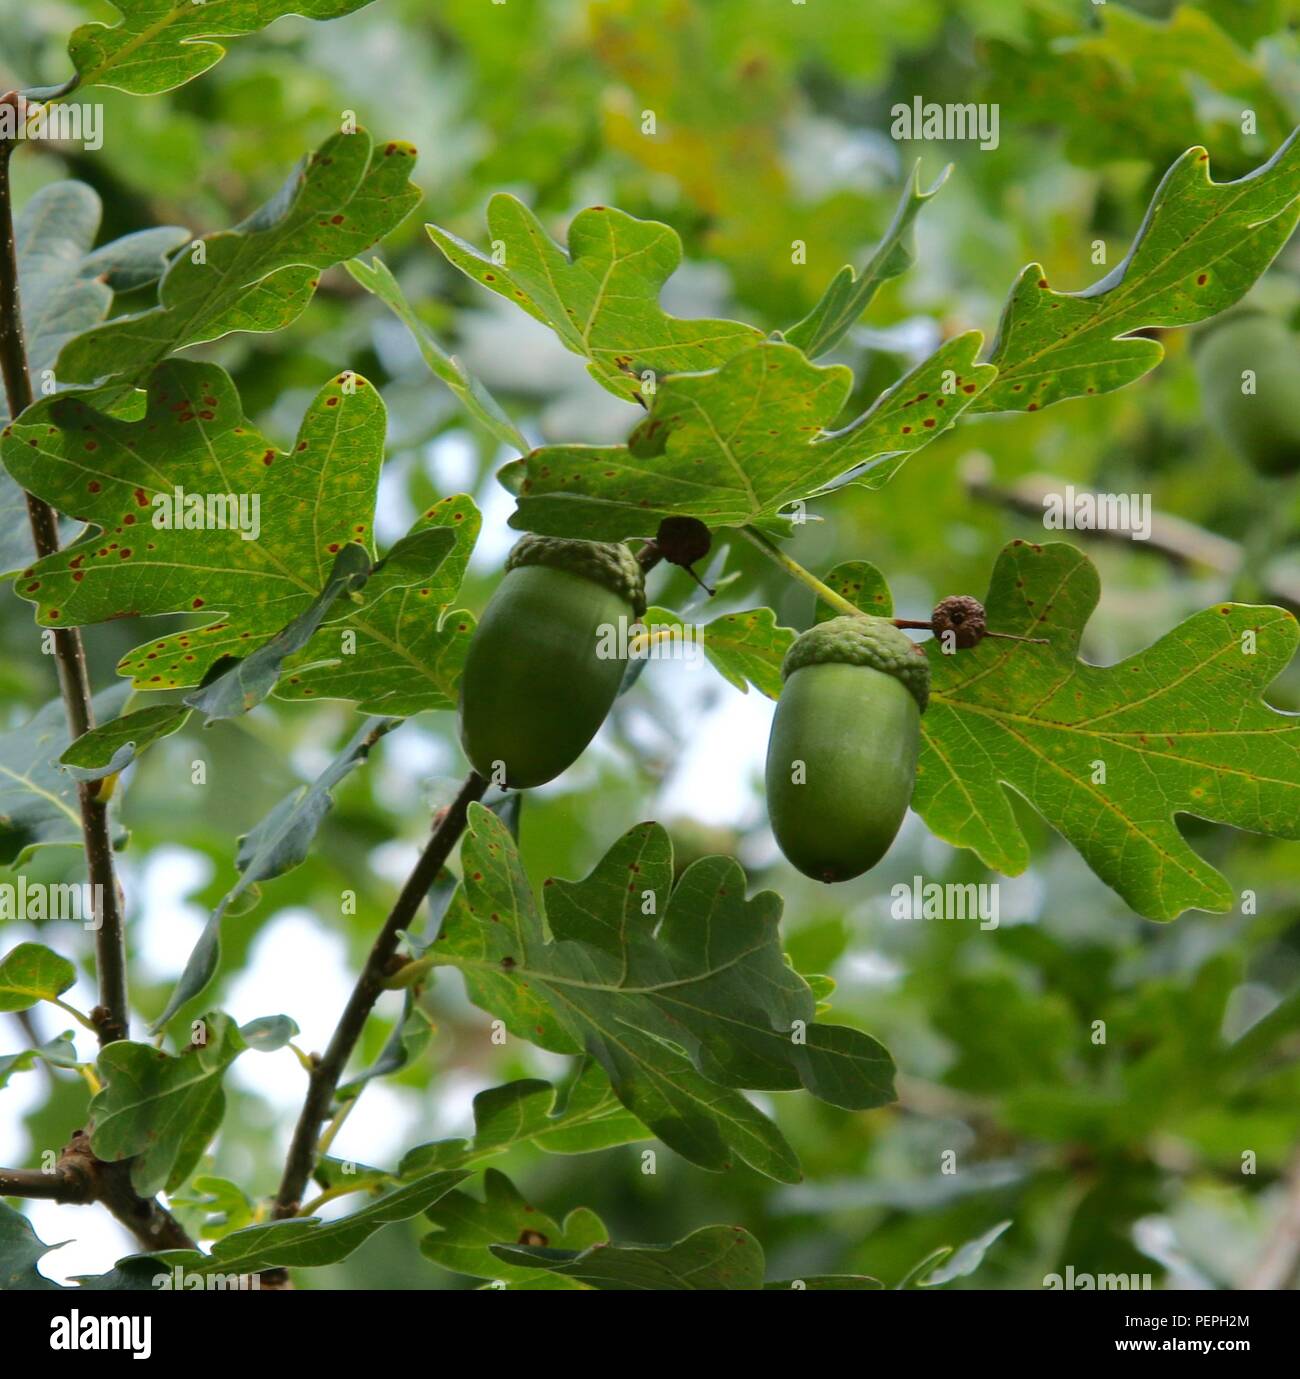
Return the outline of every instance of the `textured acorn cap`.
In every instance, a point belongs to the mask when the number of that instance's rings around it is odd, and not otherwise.
[[[622,597],[631,605],[636,616],[641,617],[646,609],[646,602],[643,571],[631,549],[622,543],[604,543],[529,534],[518,541],[506,559],[506,571],[526,566],[539,565],[570,572],[606,587]]]
[[[802,634],[787,651],[782,668],[783,679],[807,665],[838,663],[864,666],[892,676],[899,680],[914,697],[922,713],[927,708],[930,685],[930,664],[919,647],[889,620],[877,617],[845,615],[820,623]]]

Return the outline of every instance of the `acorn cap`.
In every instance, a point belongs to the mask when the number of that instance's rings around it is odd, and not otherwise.
[[[927,707],[930,687],[930,666],[921,648],[888,620],[880,617],[844,615],[820,623],[802,634],[787,651],[782,668],[783,679],[787,679],[796,671],[808,665],[836,663],[864,666],[892,676],[900,681],[914,697],[922,714]]]
[[[506,572],[522,567],[539,565],[566,571],[600,584],[624,598],[639,619],[647,609],[643,571],[631,549],[622,543],[604,543],[529,534],[521,538],[510,552],[505,564]]]

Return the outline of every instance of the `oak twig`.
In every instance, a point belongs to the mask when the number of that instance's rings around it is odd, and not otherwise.
[[[121,897],[114,869],[107,801],[100,800],[97,785],[83,782],[78,788],[81,823],[89,879],[96,906],[96,951],[99,997],[95,1023],[101,1045],[126,1037],[129,1019]],[[33,401],[23,330],[9,171],[14,141],[0,141],[0,363],[11,417],[17,418]],[[76,628],[53,629],[54,652],[71,740],[77,739],[94,726],[92,695],[80,633]],[[53,508],[34,494],[25,495],[36,558],[41,558],[59,551],[58,517]],[[13,92],[0,99],[21,113],[26,104]]]
[[[1246,554],[1237,542],[1170,514],[1153,511],[1149,539],[1135,542],[1128,531],[1107,528],[1074,530],[1065,535],[1130,546],[1136,553],[1147,552],[1162,558],[1177,570],[1202,569],[1231,579],[1242,570]],[[1067,481],[1047,475],[1029,475],[1004,486],[994,482],[991,461],[981,452],[972,452],[962,465],[962,480],[970,497],[1042,521],[1045,498],[1061,496]],[[1300,608],[1300,583],[1285,576],[1266,581],[1262,593],[1270,601],[1293,609]],[[1076,492],[1083,497],[1088,491],[1076,486]]]
[[[410,926],[437,875],[466,827],[469,804],[482,798],[489,782],[471,771],[453,803],[439,817],[428,842],[378,934],[326,1050],[311,1070],[307,1094],[296,1126],[275,1203],[274,1214],[277,1218],[291,1217],[299,1211],[302,1195],[314,1169],[321,1126],[330,1116],[336,1088],[375,1002],[385,988],[391,958],[396,953],[400,931]]]
[[[198,1248],[179,1222],[155,1200],[141,1197],[131,1184],[130,1161],[104,1162],[93,1153],[87,1132],[78,1129],[60,1155],[53,1172],[0,1168],[0,1197],[8,1196],[49,1200],[69,1204],[102,1203],[145,1249]]]
[[[101,799],[95,782],[78,785],[79,811],[96,924],[96,962],[99,1002],[90,1016],[101,1046],[126,1037],[130,1028],[122,899],[115,872],[107,800]],[[156,1200],[141,1197],[131,1185],[129,1161],[107,1164],[93,1157],[85,1133],[79,1130],[61,1160],[69,1177],[53,1185],[54,1200],[102,1202],[145,1248],[195,1245],[182,1227]],[[9,164],[17,142],[0,139],[0,368],[11,418],[16,418],[34,402],[24,338]],[[93,699],[80,632],[74,628],[53,629],[53,647],[71,741],[94,727]],[[39,559],[59,551],[58,515],[49,504],[29,492],[26,501],[35,554]],[[14,108],[21,119],[27,104],[19,94],[12,92],[0,96],[0,104]],[[18,1191],[19,1186],[49,1186],[27,1181],[20,1171],[12,1171],[13,1195],[37,1195]],[[76,1177],[76,1192],[91,1192],[91,1196],[58,1196],[58,1192],[71,1190]]]

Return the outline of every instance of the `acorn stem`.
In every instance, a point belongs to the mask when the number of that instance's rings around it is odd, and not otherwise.
[[[739,529],[742,535],[758,548],[788,574],[811,589],[824,601],[841,614],[864,617],[869,615],[831,588],[783,551],[763,533],[753,526],[746,526]]]
[[[654,568],[664,559],[663,552],[654,538],[646,538],[645,543],[635,555],[644,575]]]
[[[1020,635],[986,630],[981,636],[1019,641],[1027,644],[1050,645],[1050,639],[1044,638],[1031,638]],[[924,630],[935,633],[934,625],[932,620],[924,620],[895,618],[890,620],[894,626],[903,629]]]
[[[832,589],[803,566],[782,551],[770,538],[753,526],[746,526],[739,529],[742,534],[787,573],[811,589],[825,602],[842,614],[861,617],[872,616]],[[928,631],[936,635],[933,620],[894,618],[889,620],[895,628]],[[979,635],[1039,645],[1050,645],[1050,639],[1025,637],[1015,634],[987,631]]]
[[[716,589],[709,587],[691,566],[681,566],[685,571],[696,584],[710,597],[716,596]]]

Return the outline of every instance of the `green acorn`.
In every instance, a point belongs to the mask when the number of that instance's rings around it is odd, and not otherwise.
[[[920,717],[929,699],[930,667],[920,648],[885,618],[844,615],[827,621],[800,635],[787,654],[783,666],[784,684],[773,720],[766,762],[766,788],[769,818],[779,846],[789,861],[805,875],[828,883],[850,879],[873,867],[889,849],[910,803],[918,758]]]
[[[595,735],[618,694],[626,666],[627,628],[645,612],[644,578],[639,563],[626,545],[527,535],[518,542],[507,559],[505,576],[487,605],[471,643],[460,685],[460,728],[462,745],[476,771],[496,784],[526,789],[553,779],[574,762]]]
[[[1226,444],[1250,463],[1259,473],[1270,476],[1288,475],[1300,471],[1300,343],[1279,319],[1255,310],[1242,310],[1228,315],[1201,332],[1193,351],[1207,419]]]

